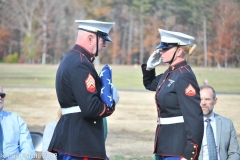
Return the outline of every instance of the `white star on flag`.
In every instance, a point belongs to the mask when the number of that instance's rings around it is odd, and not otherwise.
[[[102,69],[102,70],[99,75],[100,78],[102,83],[101,94],[101,96],[100,94],[102,100],[108,107],[112,107],[113,103],[113,95],[112,90],[113,86],[112,81],[112,71],[110,67],[111,66],[105,65]]]
[[[106,80],[110,83],[107,84],[110,84],[111,88],[113,88],[113,82],[112,84],[110,79],[108,79]]]
[[[103,73],[107,70],[103,70],[104,71],[101,71],[99,76],[100,78],[105,74]]]
[[[109,100],[112,101],[112,97],[110,96],[108,96]]]
[[[105,87],[101,88],[101,96],[104,92]]]

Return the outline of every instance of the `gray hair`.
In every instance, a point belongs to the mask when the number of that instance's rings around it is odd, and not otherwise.
[[[213,98],[216,98],[216,93],[213,87],[212,87],[208,85],[204,85],[200,87],[200,90],[207,88],[211,89],[213,93]]]

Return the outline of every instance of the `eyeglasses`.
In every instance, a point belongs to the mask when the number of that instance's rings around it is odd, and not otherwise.
[[[0,97],[3,98],[7,95],[4,93],[0,93]]]

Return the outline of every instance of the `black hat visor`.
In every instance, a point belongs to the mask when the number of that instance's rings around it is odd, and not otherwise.
[[[170,49],[170,48],[178,46],[178,43],[171,43],[161,42],[156,48],[156,49],[165,50]]]
[[[108,41],[112,42],[112,41],[108,35],[107,33],[99,31],[96,32],[85,29],[81,28],[78,28],[78,30],[82,30],[96,34],[98,34],[98,36],[99,36],[105,40]]]
[[[97,31],[97,34],[102,38],[107,41],[113,42],[112,41],[108,35],[109,34],[99,31]]]

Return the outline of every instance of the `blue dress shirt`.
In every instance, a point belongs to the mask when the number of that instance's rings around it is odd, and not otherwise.
[[[13,160],[11,159],[18,160],[27,160],[32,159],[35,155],[35,149],[34,149],[30,133],[25,122],[24,121],[19,115],[9,112],[2,110],[0,113],[0,118],[2,119],[1,123],[3,131],[3,155],[5,160]]]

